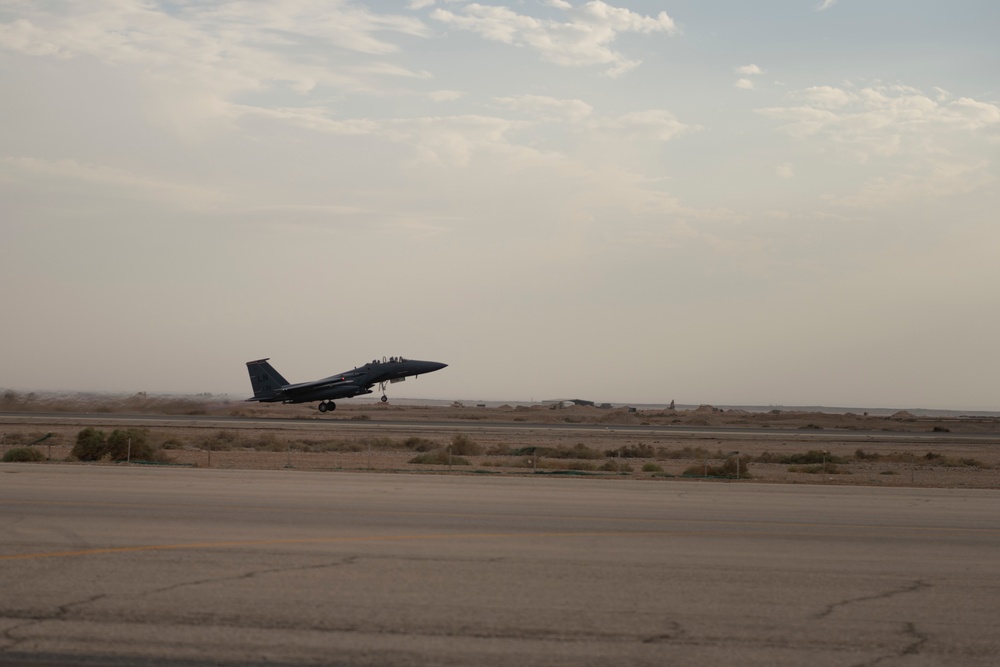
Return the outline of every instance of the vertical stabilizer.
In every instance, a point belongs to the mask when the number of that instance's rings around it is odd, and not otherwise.
[[[248,371],[255,399],[267,398],[275,395],[278,390],[289,384],[285,378],[279,373],[268,363],[268,358],[259,360],[247,362]]]

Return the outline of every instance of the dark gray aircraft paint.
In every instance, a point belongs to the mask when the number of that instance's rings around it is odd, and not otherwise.
[[[407,377],[421,375],[445,368],[447,364],[430,361],[409,360],[402,357],[393,357],[373,361],[351,370],[318,380],[296,384],[291,384],[269,364],[267,358],[246,362],[254,394],[248,401],[294,403],[321,401],[318,408],[322,412],[335,409],[334,399],[346,398],[372,393],[372,387],[378,384],[383,393],[381,401],[386,402],[385,384],[403,381]]]

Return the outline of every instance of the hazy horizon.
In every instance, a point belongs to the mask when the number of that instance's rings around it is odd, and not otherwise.
[[[1000,411],[1000,224],[1000,45],[1000,4],[984,0],[936,1],[777,0],[770,2],[663,0],[412,0],[396,3],[342,0],[70,1],[0,2],[0,278],[4,285],[0,383],[16,390],[250,394],[245,361],[266,357],[292,383],[318,379],[386,355],[440,361],[449,368],[391,388],[393,397],[580,397],[611,403],[747,405],[864,405]]]
[[[767,411],[775,409],[786,411],[815,411],[835,413],[857,412],[886,413],[911,410],[921,413],[967,413],[971,415],[1000,416],[1000,410],[973,407],[955,408],[944,408],[933,406],[890,406],[778,404],[731,404],[706,402],[696,403],[674,401],[677,410],[691,410],[706,406],[722,409],[742,409],[750,411]],[[471,397],[440,397],[430,396],[419,398],[398,394],[390,388],[388,405],[417,405],[462,403],[468,407],[484,404],[488,407],[497,407],[505,404],[516,405],[545,405],[576,400],[591,401],[595,407],[610,405],[614,408],[635,407],[642,409],[667,409],[671,402],[646,403],[597,400],[579,396],[490,399]],[[139,397],[153,400],[196,400],[252,403],[245,394],[179,393],[126,392],[29,390],[22,390],[0,387],[0,394],[13,392],[22,399],[32,395],[37,401],[92,398],[97,402],[104,400],[127,400]],[[337,401],[344,404],[383,405],[376,393]],[[298,404],[302,407],[315,408],[317,402]]]

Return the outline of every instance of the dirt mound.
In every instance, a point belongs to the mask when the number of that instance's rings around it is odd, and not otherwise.
[[[599,423],[626,425],[636,423],[635,415],[626,409],[615,409],[598,419]]]

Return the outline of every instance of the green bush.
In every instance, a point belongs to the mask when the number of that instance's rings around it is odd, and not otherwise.
[[[96,461],[101,459],[107,453],[106,434],[102,431],[93,427],[89,427],[80,431],[77,435],[76,443],[71,451],[71,456],[81,461]]]
[[[106,452],[113,461],[138,460],[153,460],[154,449],[148,442],[148,430],[132,428],[128,429],[115,429],[106,439]]]
[[[656,473],[663,472],[663,468],[655,463],[647,463],[642,466],[642,472],[652,473]]]
[[[39,462],[47,460],[45,455],[40,451],[31,447],[19,447],[8,450],[3,457],[3,462]]]
[[[144,460],[148,461],[157,460],[157,453],[155,449],[148,441],[148,431],[144,429],[116,429],[109,435],[98,429],[89,427],[79,432],[74,446],[70,455],[80,461],[97,461],[107,457],[114,461],[135,460]]]

